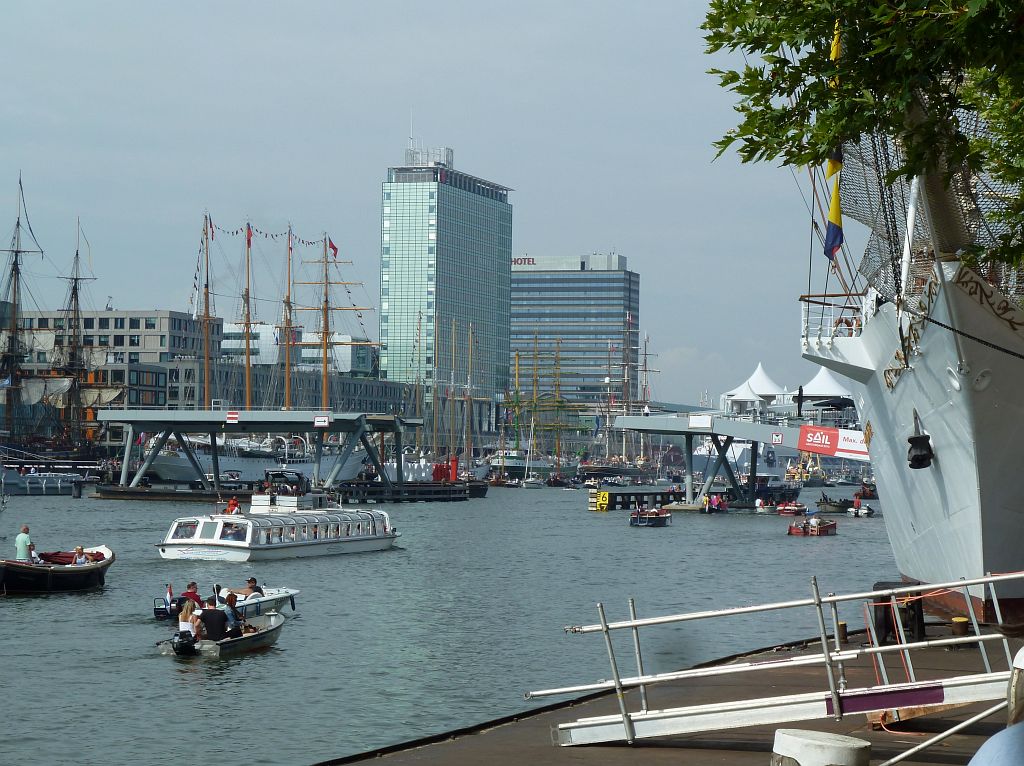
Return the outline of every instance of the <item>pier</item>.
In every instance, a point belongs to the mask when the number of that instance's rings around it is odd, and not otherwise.
[[[651,508],[674,502],[680,502],[685,496],[681,490],[657,489],[639,487],[635,488],[621,487],[605,487],[598,489],[589,489],[588,510],[598,512],[618,510],[632,510],[644,506]]]

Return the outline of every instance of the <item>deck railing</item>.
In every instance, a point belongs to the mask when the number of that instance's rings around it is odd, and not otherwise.
[[[615,741],[631,743],[640,738],[718,730],[749,725],[772,724],[829,717],[840,721],[845,714],[885,713],[910,704],[915,708],[996,700],[1004,700],[980,717],[986,717],[1005,707],[1006,690],[1013,658],[1009,642],[1001,633],[983,633],[968,587],[981,588],[990,601],[998,626],[1003,620],[996,585],[1024,580],[1024,571],[929,585],[914,585],[840,595],[820,595],[816,578],[811,578],[811,598],[765,604],[637,619],[634,599],[629,599],[630,620],[608,621],[603,603],[597,603],[599,623],[565,627],[567,634],[602,633],[611,668],[611,680],[527,692],[528,698],[616,691],[620,715],[584,719],[558,725],[557,744],[568,745]],[[758,660],[654,674],[645,673],[639,631],[648,627],[795,609],[813,610],[819,633],[810,643],[819,644],[821,651],[780,660]],[[822,666],[826,688],[818,692],[679,707],[654,711],[648,708],[647,689],[658,684],[734,674],[782,670],[802,666]],[[902,608],[918,604],[922,599],[950,592],[962,593],[970,629],[967,634],[926,640],[909,640]],[[919,650],[939,647],[960,648],[977,645],[983,667],[979,672],[937,680],[918,680],[912,657]],[[839,604],[864,601],[865,607],[888,607],[890,625],[876,625],[875,608],[864,608],[868,644],[857,647],[843,647],[844,624],[839,621]],[[880,684],[869,687],[849,689],[846,666],[861,658],[871,658]],[[616,631],[630,632],[636,671],[633,676],[622,673],[611,636]],[[892,681],[884,659],[898,654],[906,680]],[[1005,670],[994,670],[989,645],[1001,643]],[[626,690],[638,689],[640,710],[628,710]],[[882,646],[880,631],[891,627],[896,643]],[[918,746],[882,765],[894,764],[924,747]],[[952,729],[921,745],[933,744],[952,734]]]

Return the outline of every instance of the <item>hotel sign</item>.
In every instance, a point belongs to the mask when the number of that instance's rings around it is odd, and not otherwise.
[[[513,257],[512,260],[512,266],[533,266],[537,265],[535,257]]]

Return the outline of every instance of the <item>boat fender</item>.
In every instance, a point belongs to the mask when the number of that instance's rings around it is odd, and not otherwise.
[[[293,611],[297,610],[296,609],[294,594],[289,597],[290,603],[290,605]]]

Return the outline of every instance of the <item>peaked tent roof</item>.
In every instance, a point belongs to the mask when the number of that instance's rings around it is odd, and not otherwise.
[[[745,383],[727,394],[729,402],[762,402],[762,397],[749,385],[749,381]]]
[[[756,393],[760,398],[771,397],[775,397],[785,393],[785,389],[772,380],[765,371],[762,364],[758,363],[757,368],[745,382],[736,388],[723,395],[727,398],[733,398],[742,391],[749,389]]]
[[[851,393],[826,367],[821,367],[813,379],[803,386],[803,394],[805,398],[827,398],[840,397],[853,398]]]

